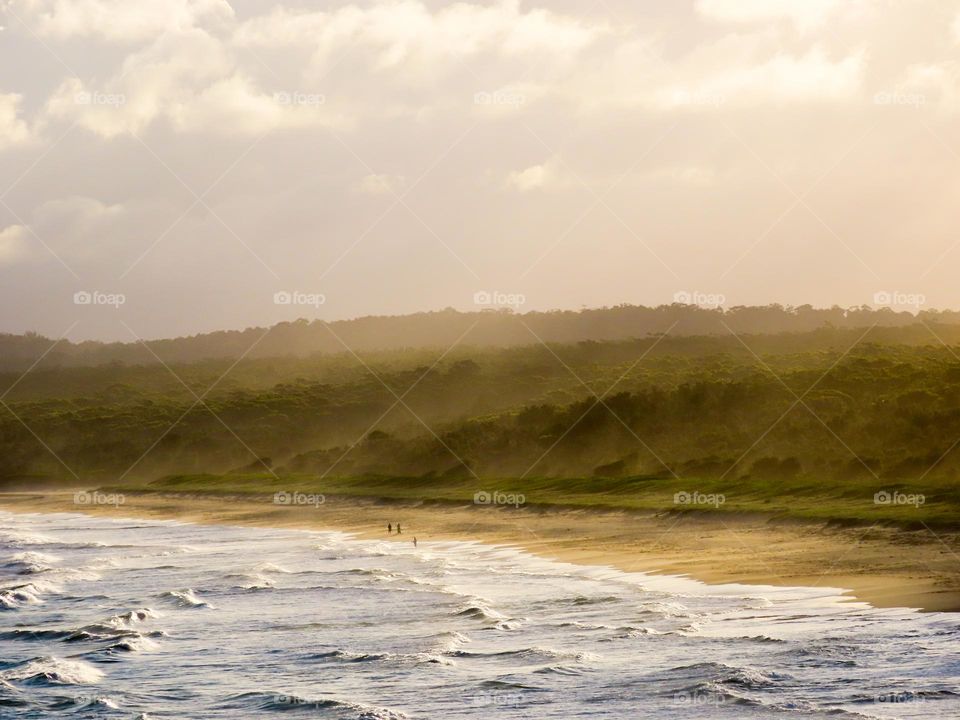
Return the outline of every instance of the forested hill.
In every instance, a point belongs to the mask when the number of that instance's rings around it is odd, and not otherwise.
[[[791,333],[802,333],[826,327],[841,328],[871,327],[898,328],[897,343],[931,343],[931,328],[946,342],[960,341],[960,312],[928,310],[916,315],[891,309],[789,307],[774,305],[760,307],[740,306],[727,309],[706,309],[692,305],[674,304],[655,307],[624,305],[608,308],[562,311],[515,313],[508,310],[461,312],[451,309],[400,316],[374,316],[329,322],[301,320],[235,331],[222,331],[172,339],[150,340],[150,351],[138,343],[60,342],[49,352],[53,340],[33,333],[22,335],[0,334],[0,370],[18,370],[31,366],[44,352],[43,367],[92,366],[108,364],[144,365],[157,363],[154,353],[168,363],[183,363],[219,359],[283,357],[352,351],[361,352],[423,347],[448,347],[459,341],[470,346],[513,347],[543,342],[561,343],[626,340],[666,332],[673,336]]]

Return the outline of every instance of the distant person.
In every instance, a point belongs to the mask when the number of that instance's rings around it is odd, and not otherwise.
[[[392,523],[388,523],[388,534],[391,534],[392,532]]]
[[[397,526],[397,534],[402,534],[401,525],[398,521]]]
[[[417,547],[417,539],[415,536],[413,539],[413,543],[415,548]]]

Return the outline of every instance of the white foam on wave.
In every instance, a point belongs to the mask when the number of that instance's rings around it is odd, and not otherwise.
[[[441,653],[451,652],[457,649],[463,645],[472,642],[471,638],[466,635],[456,631],[445,631],[438,636],[437,641],[434,647],[434,651]]]
[[[112,627],[122,628],[140,624],[149,620],[158,618],[159,614],[151,608],[141,608],[133,610],[113,616],[105,622]]]
[[[112,699],[106,696],[96,696],[81,701],[82,705],[87,708],[104,708],[114,710],[119,710],[120,706]]]
[[[47,545],[56,543],[57,540],[49,536],[34,532],[11,530],[0,530],[0,541],[15,546]]]
[[[17,553],[12,556],[7,564],[11,568],[23,573],[39,573],[53,568],[60,558],[51,554],[35,551],[26,551]]]
[[[53,683],[77,685],[97,683],[103,676],[103,672],[87,662],[74,659],[66,659],[53,656],[46,656],[32,659],[2,672],[2,678],[9,681],[20,681],[40,679]]]
[[[188,588],[183,590],[173,590],[163,593],[162,597],[170,599],[182,607],[205,607],[213,609],[211,604],[198,598],[192,588]]]
[[[158,645],[155,641],[141,634],[137,634],[122,638],[107,649],[113,651],[121,651],[135,653],[156,649]]]
[[[5,588],[0,589],[0,609],[9,610],[15,609],[25,605],[35,605],[42,604],[43,601],[34,583],[30,583],[18,586]]]
[[[456,610],[455,615],[463,617],[475,618],[486,621],[504,621],[509,619],[506,616],[489,606],[486,602],[482,602],[478,599],[474,598],[466,605]]]
[[[272,588],[277,584],[274,580],[260,573],[250,573],[238,576],[246,582],[241,587],[249,590],[268,589]]]

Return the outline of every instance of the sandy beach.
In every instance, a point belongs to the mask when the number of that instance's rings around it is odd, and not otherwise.
[[[874,527],[837,528],[820,524],[777,521],[754,515],[652,514],[574,510],[392,502],[328,496],[322,504],[293,506],[274,505],[272,496],[205,496],[182,494],[126,494],[121,504],[76,504],[72,490],[56,492],[10,492],[0,494],[0,507],[15,512],[81,512],[106,516],[174,519],[186,522],[338,530],[364,537],[404,542],[456,539],[519,547],[538,555],[581,564],[611,566],[626,571],[684,575],[712,584],[733,583],[843,588],[851,599],[866,601],[877,607],[908,607],[931,611],[960,611],[960,538],[954,533]],[[387,534],[387,523],[402,526],[402,534]]]

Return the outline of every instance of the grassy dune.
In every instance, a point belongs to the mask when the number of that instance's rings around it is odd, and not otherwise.
[[[903,485],[877,487],[876,479],[838,483],[769,482],[761,478],[732,481],[713,479],[678,479],[671,476],[648,476],[621,478],[513,478],[489,479],[389,477],[327,478],[299,474],[281,475],[252,473],[217,475],[207,474],[170,476],[150,482],[104,486],[104,491],[132,493],[199,493],[213,495],[262,496],[282,492],[439,503],[474,503],[477,492],[503,493],[502,502],[522,496],[525,506],[610,509],[644,511],[715,513],[758,513],[780,518],[868,525],[875,523],[911,529],[924,527],[951,529],[960,528],[960,488],[946,482],[937,487],[925,482],[923,488]],[[877,492],[898,493],[909,501],[911,495],[923,495],[911,504],[877,504],[874,497]]]

